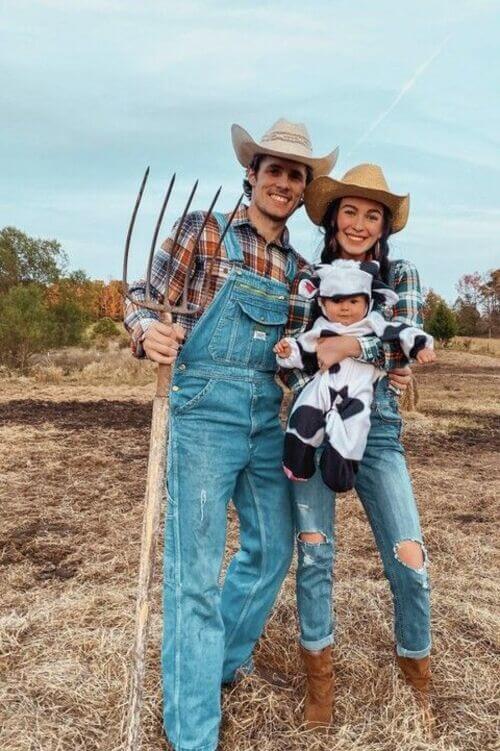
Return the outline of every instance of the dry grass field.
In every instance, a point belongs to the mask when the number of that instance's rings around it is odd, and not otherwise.
[[[4,372],[0,381],[0,748],[4,751],[118,751],[132,635],[151,397],[151,370],[122,352],[75,370],[76,352],[40,365],[32,378],[9,378]],[[251,676],[223,695],[224,718],[220,751],[484,751],[498,747],[500,651],[498,607],[500,591],[495,543],[500,361],[491,356],[441,350],[437,366],[419,372],[420,412],[406,415],[405,442],[430,554],[433,591],[435,739],[425,739],[410,692],[400,680],[394,666],[389,592],[367,524],[355,496],[343,496],[339,503],[337,581],[338,644],[336,650],[338,693],[336,724],[328,734],[317,737],[299,730],[303,681],[298,659],[293,570],[289,575],[257,652],[257,661],[277,667],[289,677],[289,690],[278,690]],[[167,749],[161,730],[161,701],[158,664],[161,623],[157,575],[143,718],[145,751]],[[238,529],[232,512],[227,553],[235,549]]]

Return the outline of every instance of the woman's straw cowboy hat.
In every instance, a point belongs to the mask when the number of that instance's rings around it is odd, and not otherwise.
[[[361,164],[346,172],[341,180],[336,180],[326,176],[319,177],[311,182],[307,187],[304,194],[304,200],[307,213],[313,223],[320,225],[330,204],[336,199],[350,196],[364,198],[376,201],[387,207],[392,214],[391,233],[397,232],[403,229],[408,219],[409,207],[409,195],[402,196],[391,193],[388,186],[381,168],[373,164]]]
[[[327,174],[333,169],[338,157],[338,147],[327,156],[315,158],[312,155],[312,144],[306,127],[300,123],[292,123],[284,119],[279,119],[263,136],[259,143],[255,142],[246,130],[234,123],[231,128],[232,142],[237,158],[243,167],[248,167],[253,157],[257,154],[271,155],[301,163],[311,167],[314,177]]]

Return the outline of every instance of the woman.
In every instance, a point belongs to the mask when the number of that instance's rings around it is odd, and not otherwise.
[[[393,595],[395,622],[396,657],[405,677],[426,707],[430,679],[429,656],[431,646],[427,562],[417,509],[400,439],[401,423],[397,401],[386,377],[381,377],[376,386],[371,412],[371,423],[366,450],[357,470],[355,488],[369,520]],[[389,261],[388,237],[406,226],[410,196],[399,196],[390,192],[381,169],[375,165],[364,164],[353,168],[339,181],[326,176],[314,179],[305,192],[305,208],[311,220],[325,229],[325,241],[320,262],[327,263],[339,258],[361,261],[378,260],[382,280],[398,294],[399,302],[392,308],[379,310],[386,319],[422,326],[420,285],[416,268],[406,260]],[[332,493],[322,480],[320,472],[316,472],[309,481],[293,483],[298,545],[297,592],[302,654],[307,675],[305,722],[311,728],[328,725],[333,716],[334,686],[333,663],[334,626],[331,609],[333,574],[335,501],[332,506]],[[320,341],[317,352],[319,365],[325,369],[349,356],[381,364],[387,371],[401,365],[403,357],[398,343],[383,346],[375,336],[359,338],[338,336]]]

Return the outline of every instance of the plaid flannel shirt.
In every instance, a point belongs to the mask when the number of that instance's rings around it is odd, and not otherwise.
[[[223,284],[231,268],[223,247],[214,255],[220,236],[219,226],[213,216],[209,218],[199,241],[194,262],[190,264],[197,235],[205,216],[204,212],[193,212],[186,217],[175,248],[171,248],[177,223],[168,238],[154,256],[151,274],[151,297],[154,302],[163,303],[167,282],[170,305],[176,305],[183,292],[187,272],[191,265],[187,301],[198,308],[196,316],[177,315],[175,320],[186,329],[186,340],[197,321]],[[274,242],[267,243],[249,221],[246,205],[241,205],[233,219],[232,226],[242,249],[245,267],[260,275],[286,283],[286,270],[288,254],[292,252],[296,256],[298,272],[308,267],[308,263],[290,246],[288,230],[284,229],[281,238],[281,244]],[[148,327],[160,318],[157,313],[134,304],[127,300],[124,323],[131,336],[132,351],[136,357],[145,357],[142,340]],[[130,286],[130,293],[139,301],[145,300],[145,280],[141,279]]]
[[[388,282],[390,287],[399,295],[399,302],[393,307],[374,304],[374,310],[378,311],[385,319],[422,328],[422,299],[419,275],[414,263],[404,260],[395,260],[391,264]],[[405,366],[409,363],[397,342],[383,343],[375,334],[358,338],[361,348],[361,354],[357,359],[363,362],[370,363],[387,371]],[[310,328],[313,322],[312,313],[312,303],[301,297],[297,290],[300,279],[306,277],[307,273],[302,272],[294,282],[291,292],[289,318],[285,335],[295,337]],[[313,377],[297,369],[288,370],[280,368],[279,373],[280,380],[292,391],[299,391]]]

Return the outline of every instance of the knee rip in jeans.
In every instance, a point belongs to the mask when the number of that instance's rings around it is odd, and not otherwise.
[[[304,566],[308,566],[315,565],[331,567],[331,560],[328,554],[328,547],[329,541],[326,535],[322,532],[300,532],[297,536],[299,544],[310,546],[310,548],[302,547],[302,562]],[[300,550],[299,557],[300,559]]]
[[[426,549],[422,542],[418,540],[408,539],[399,542],[394,545],[394,554],[397,561],[401,564],[411,569],[420,574],[425,574],[428,564],[428,557]]]
[[[298,535],[299,542],[303,542],[315,545],[324,544],[328,542],[327,538],[325,534],[321,532],[300,532]]]

